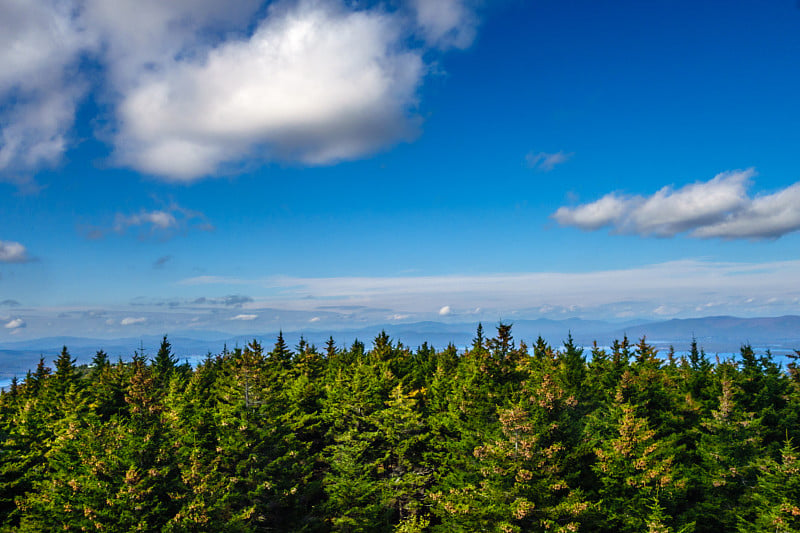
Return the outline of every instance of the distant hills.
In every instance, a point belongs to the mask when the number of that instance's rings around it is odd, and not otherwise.
[[[512,321],[514,337],[532,344],[540,335],[553,346],[560,346],[570,333],[578,344],[588,346],[596,340],[601,347],[626,335],[634,343],[643,336],[660,350],[666,350],[671,344],[678,351],[686,351],[694,336],[707,353],[736,353],[743,343],[749,343],[758,351],[769,349],[778,356],[800,349],[800,316],[789,315],[778,317],[742,318],[730,316],[720,316],[651,322],[633,321],[624,324],[574,318],[562,320],[541,319]],[[0,387],[13,375],[21,376],[36,365],[41,354],[50,364],[65,344],[79,363],[89,362],[96,351],[102,348],[113,359],[120,357],[127,359],[141,347],[146,355],[153,356],[157,350],[162,336],[150,336],[107,339],[76,337],[51,337],[15,342],[0,343]],[[415,349],[424,342],[441,349],[452,343],[461,348],[471,344],[478,323],[445,323],[427,322],[383,324],[355,329],[333,331],[313,330],[284,332],[285,340],[293,347],[302,335],[309,342],[321,347],[330,335],[340,345],[348,345],[358,339],[368,344],[381,330],[385,330],[393,339]],[[255,338],[269,350],[279,332],[232,336],[221,331],[178,331],[168,337],[178,358],[195,361],[210,353],[220,353],[225,347],[243,346]],[[495,324],[484,323],[486,336],[493,336]]]

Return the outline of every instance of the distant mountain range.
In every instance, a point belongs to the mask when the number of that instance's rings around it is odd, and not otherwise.
[[[643,336],[660,350],[667,350],[671,344],[678,352],[687,350],[693,337],[709,353],[737,353],[742,343],[749,343],[757,350],[769,349],[778,356],[800,349],[800,316],[791,315],[778,317],[744,318],[722,316],[649,322],[633,321],[624,324],[573,318],[562,320],[541,319],[512,321],[514,338],[524,340],[530,345],[540,336],[554,346],[560,346],[570,333],[579,345],[590,346],[595,339],[601,347],[626,335],[634,343]],[[158,349],[162,336],[148,336],[111,339],[102,339],[78,337],[51,337],[15,342],[0,343],[0,387],[13,375],[22,376],[29,369],[33,369],[42,355],[50,363],[65,345],[80,364],[89,362],[97,350],[103,349],[112,358],[130,359],[135,350],[143,349],[145,355],[152,357]],[[287,342],[293,347],[302,336],[320,348],[331,335],[339,346],[350,345],[356,338],[368,344],[381,330],[385,330],[394,340],[415,348],[424,342],[441,349],[451,343],[462,349],[471,344],[475,334],[477,323],[443,323],[429,322],[378,325],[356,329],[333,331],[314,330],[283,332]],[[180,331],[168,337],[174,352],[179,358],[195,361],[209,353],[218,354],[226,346],[231,349],[257,339],[269,351],[279,332],[232,336],[219,331]],[[485,323],[485,336],[493,336],[495,324]]]

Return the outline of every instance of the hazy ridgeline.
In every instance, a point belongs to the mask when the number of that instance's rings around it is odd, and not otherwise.
[[[100,350],[90,365],[78,366],[66,347],[50,369],[44,360],[0,397],[0,531],[104,530],[109,531],[633,531],[800,531],[800,480],[796,446],[800,435],[800,374],[793,358],[786,367],[745,344],[734,361],[710,358],[693,342],[683,354],[659,353],[643,339],[633,346],[625,337],[604,349],[582,350],[570,339],[554,348],[540,338],[532,347],[514,341],[509,325],[500,324],[494,337],[485,336],[480,325],[470,348],[409,348],[381,333],[370,343],[338,347],[332,338],[320,348],[301,340],[292,350],[280,335],[269,352],[255,341],[240,349],[209,356],[195,367],[178,362],[166,337],[152,359],[138,352],[130,360],[113,362]]]

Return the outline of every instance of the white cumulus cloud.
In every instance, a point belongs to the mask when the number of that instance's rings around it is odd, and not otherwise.
[[[312,164],[325,164],[358,157],[414,135],[416,119],[410,114],[424,70],[420,53],[399,49],[400,33],[392,17],[380,11],[351,11],[336,2],[307,0],[291,6],[283,4],[274,5],[250,38],[224,42],[199,59],[177,60],[142,76],[140,83],[126,94],[119,108],[122,128],[116,142],[121,160],[141,170],[176,180],[189,180],[215,172],[221,165],[249,155]]]
[[[144,317],[125,317],[127,318],[123,318],[120,322],[120,325],[125,326],[140,324],[146,322],[146,318]]]
[[[727,239],[744,238],[756,239],[761,238],[775,238],[800,229],[800,182],[773,194],[756,197],[750,201],[740,210],[712,224],[697,228],[692,232],[693,236],[704,238],[718,237]]]
[[[68,143],[68,131],[72,126],[77,102],[84,92],[84,83],[70,75],[69,69],[76,64],[81,53],[93,47],[94,39],[81,23],[70,3],[53,0],[4,0],[0,5],[0,172],[0,176],[33,171],[42,166],[52,165],[58,161]]]
[[[99,139],[113,143],[115,162],[170,180],[186,181],[272,160],[318,166],[361,157],[417,136],[421,119],[417,113],[418,90],[429,70],[426,61],[434,62],[431,51],[467,47],[473,41],[478,21],[473,0],[418,0],[368,5],[342,0],[277,0],[265,9],[262,0],[114,0],[8,0],[0,3],[0,179],[56,163],[69,145],[76,107],[93,86],[107,109],[97,122]],[[84,59],[102,66],[90,74],[79,66]]]
[[[445,316],[451,314],[451,307],[446,305],[446,306],[441,307],[437,313],[441,316]]]
[[[0,263],[18,263],[27,262],[31,260],[27,252],[27,249],[20,243],[12,241],[0,241]]]
[[[744,238],[757,239],[777,238],[788,233],[800,230],[800,182],[772,194],[752,197],[746,192],[756,172],[752,169],[722,172],[709,181],[693,183],[677,189],[665,187],[650,196],[627,196],[616,193],[609,193],[596,201],[574,207],[561,207],[552,216],[559,224],[591,231],[608,226],[615,232],[648,236],[669,237],[686,232],[690,237],[734,239]]]
[[[7,329],[14,329],[25,328],[26,324],[24,320],[20,318],[16,318],[11,320],[3,326]]]

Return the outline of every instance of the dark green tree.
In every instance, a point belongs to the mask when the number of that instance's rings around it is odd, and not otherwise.
[[[163,388],[167,386],[172,375],[175,371],[177,363],[177,358],[173,355],[170,342],[168,340],[166,335],[164,335],[158,351],[155,357],[152,361],[152,366],[156,382],[156,386]]]

